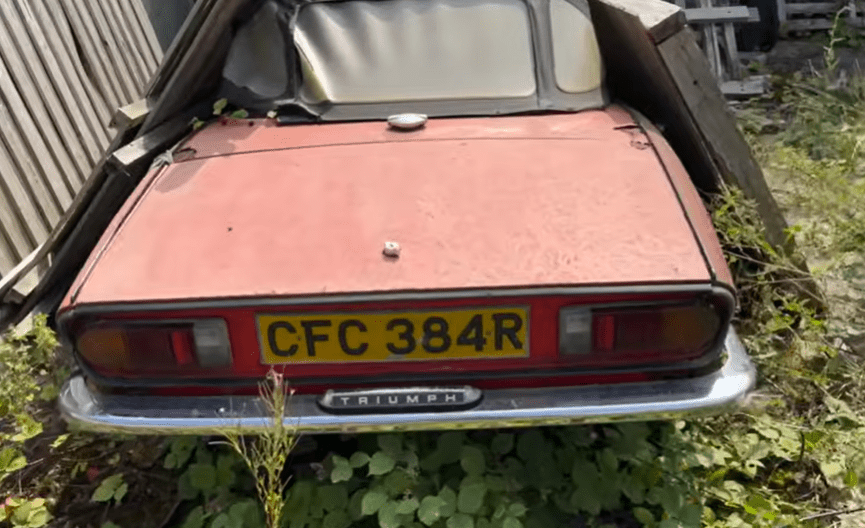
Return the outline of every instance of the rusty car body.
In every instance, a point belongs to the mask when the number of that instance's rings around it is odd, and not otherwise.
[[[580,0],[354,0],[334,2],[255,1],[238,22],[223,71],[222,97],[249,112],[213,121],[172,148],[173,160],[148,172],[108,227],[58,309],[58,325],[81,367],[64,386],[60,401],[65,417],[84,428],[128,432],[202,433],[236,425],[249,430],[267,426],[270,415],[257,395],[257,384],[272,368],[282,373],[294,391],[285,420],[304,431],[319,432],[515,426],[661,418],[726,409],[741,402],[755,382],[755,370],[730,324],[735,307],[735,289],[711,221],[684,167],[657,129],[635,111],[609,101],[603,83],[603,69],[586,3]]]

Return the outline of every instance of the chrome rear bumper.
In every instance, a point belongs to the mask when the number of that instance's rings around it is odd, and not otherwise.
[[[725,340],[726,359],[721,369],[706,376],[679,380],[556,388],[486,390],[479,404],[466,411],[338,415],[322,411],[316,395],[293,395],[286,413],[285,424],[310,433],[510,427],[667,419],[688,415],[723,411],[741,404],[756,382],[756,371],[735,332],[731,329]],[[75,375],[64,385],[59,398],[61,411],[71,425],[86,430],[140,434],[216,434],[222,430],[239,428],[247,433],[267,427],[270,418],[266,408],[257,396],[174,397],[105,395],[90,389],[82,375]]]

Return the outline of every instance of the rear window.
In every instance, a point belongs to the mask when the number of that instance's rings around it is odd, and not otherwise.
[[[566,0],[550,0],[549,8],[552,25],[553,59],[554,75],[558,88],[568,93],[580,93],[599,87],[601,80],[601,57],[591,20],[583,12]]]
[[[376,0],[372,1],[328,2],[303,5],[299,11],[294,38],[302,68],[301,98],[309,102],[362,103],[421,100],[462,99],[486,99],[530,96],[536,91],[531,31],[527,7],[522,0],[441,0],[425,2],[414,0]]]

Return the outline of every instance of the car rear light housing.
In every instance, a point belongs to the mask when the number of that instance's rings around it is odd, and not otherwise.
[[[87,364],[100,373],[117,375],[168,374],[198,373],[208,370],[218,370],[230,367],[232,363],[231,347],[226,323],[221,319],[202,319],[190,321],[148,322],[100,321],[87,326],[79,333],[75,341],[76,349]]]
[[[728,308],[722,303],[710,298],[698,298],[687,301],[601,306],[591,306],[563,307],[559,313],[559,356],[568,362],[587,366],[612,367],[623,365],[656,364],[670,364],[697,359],[711,351],[720,340],[728,319]]]

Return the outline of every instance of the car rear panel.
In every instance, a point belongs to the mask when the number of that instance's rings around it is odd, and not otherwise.
[[[282,127],[263,122],[208,127],[191,141],[195,155],[148,176],[141,185],[147,188],[128,206],[126,219],[106,235],[73,288],[65,306],[214,299],[295,298],[321,295],[623,285],[707,284],[712,280],[705,258],[657,155],[623,111],[615,109],[574,114],[429,121],[425,130],[399,134],[387,131],[384,122]],[[398,259],[381,254],[386,241],[398,242],[402,250]]]

